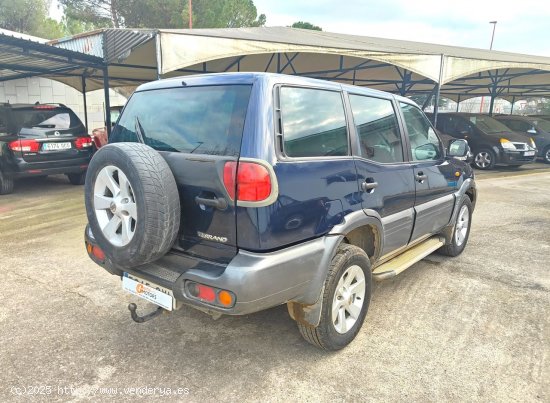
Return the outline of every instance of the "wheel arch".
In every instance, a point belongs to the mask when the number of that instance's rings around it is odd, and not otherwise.
[[[372,268],[379,257],[383,247],[383,236],[381,220],[376,216],[377,212],[372,212],[370,216],[363,210],[359,210],[347,215],[341,223],[333,228],[328,237],[333,238],[332,247],[326,250],[323,259],[323,263],[319,270],[318,274],[312,281],[308,292],[299,298],[287,302],[288,311],[292,319],[304,325],[314,327],[318,325],[321,317],[322,301],[325,280],[333,258],[341,244],[344,243],[356,246],[365,251],[371,263]]]

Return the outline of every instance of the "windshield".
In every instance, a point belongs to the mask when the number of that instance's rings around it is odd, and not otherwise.
[[[28,109],[13,109],[14,118],[18,129],[25,128],[31,129],[33,128],[56,129],[60,130],[74,128],[82,125],[82,124],[78,117],[69,109],[55,108],[50,109],[38,108],[30,108]]]
[[[538,119],[534,121],[533,120],[534,125],[538,128],[544,130],[542,131],[550,132],[550,121],[542,119]]]
[[[220,86],[185,87],[145,91],[136,93],[132,96],[111,136],[110,142],[138,142],[137,129],[147,145],[160,151],[174,151],[199,154],[238,156],[251,89],[251,85],[228,85]]]
[[[469,120],[481,130],[485,133],[490,134],[498,133],[503,132],[508,132],[511,130],[507,126],[491,117],[487,116],[480,116],[476,115],[474,116],[470,116]]]

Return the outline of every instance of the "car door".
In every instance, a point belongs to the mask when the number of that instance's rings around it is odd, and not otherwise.
[[[354,152],[354,157],[357,171],[362,207],[368,215],[379,215],[383,226],[384,237],[383,256],[408,244],[413,229],[415,188],[412,165],[407,160],[401,131],[394,104],[392,99],[349,93],[348,98],[353,118],[356,142],[357,146]]]
[[[445,158],[444,149],[431,124],[424,114],[417,106],[404,102],[400,102],[400,108],[407,135],[409,156],[413,164],[413,168],[416,194],[414,206],[415,222],[411,238],[412,242],[438,232],[449,223],[454,205],[457,180],[453,166]]]

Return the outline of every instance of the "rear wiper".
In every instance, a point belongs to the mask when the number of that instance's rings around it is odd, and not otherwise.
[[[145,141],[145,136],[143,128],[140,123],[139,119],[136,115],[135,120],[135,128],[136,134],[138,138],[139,142],[143,143],[141,144],[146,144]]]
[[[39,125],[35,125],[32,127],[47,128],[55,128],[55,125],[53,124],[37,124]]]

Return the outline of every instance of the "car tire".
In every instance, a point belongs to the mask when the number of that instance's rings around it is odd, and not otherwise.
[[[476,152],[474,156],[473,164],[475,168],[483,170],[488,170],[493,169],[496,163],[496,156],[494,152],[487,148],[485,149],[481,149]]]
[[[66,174],[67,177],[69,181],[72,185],[83,185],[85,184],[86,172],[82,172],[80,173],[72,173]]]
[[[469,238],[472,214],[472,202],[468,196],[463,196],[462,200],[459,206],[455,222],[453,226],[451,243],[440,248],[438,252],[446,256],[455,257],[462,253],[465,248]]]
[[[3,195],[8,194],[13,192],[14,186],[14,182],[13,178],[7,177],[1,170],[0,172],[0,195]]]
[[[547,146],[543,151],[542,155],[544,162],[550,164],[550,146]]]
[[[323,289],[320,323],[316,326],[310,326],[297,322],[299,330],[304,339],[310,343],[325,350],[338,350],[348,345],[356,336],[361,328],[368,310],[371,296],[372,283],[371,268],[370,262],[365,252],[358,247],[342,243],[333,259]],[[363,285],[361,289],[361,280]],[[350,309],[353,304],[354,308]]]
[[[93,157],[87,171],[85,190],[86,210],[89,224],[96,241],[107,257],[120,268],[130,268],[156,260],[167,253],[177,238],[180,222],[180,203],[176,182],[169,166],[159,153],[147,145],[136,143],[115,143],[101,147]]]

